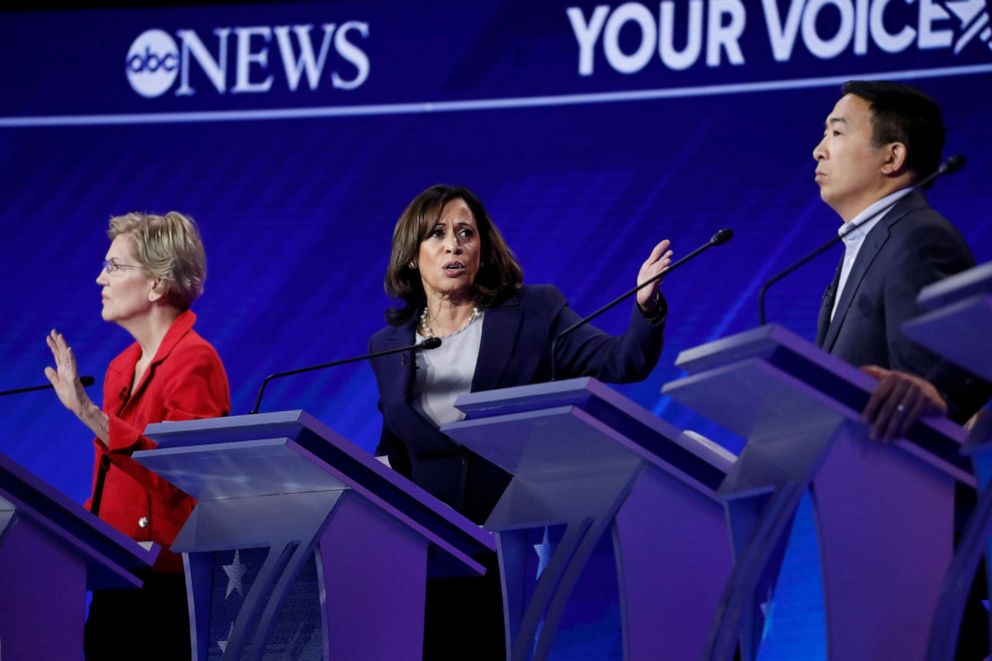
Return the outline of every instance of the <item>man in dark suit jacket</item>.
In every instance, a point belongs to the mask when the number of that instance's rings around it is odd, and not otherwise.
[[[989,398],[989,386],[908,340],[901,332],[902,324],[923,312],[915,302],[922,287],[975,265],[969,248],[955,228],[928,204],[922,192],[908,192],[915,183],[937,169],[944,142],[944,128],[939,108],[930,98],[913,88],[895,83],[851,81],[842,86],[843,95],[826,120],[824,137],[813,151],[822,199],[841,216],[845,254],[824,297],[818,322],[817,345],[881,380],[863,414],[874,438],[889,440],[903,436],[920,414],[942,413],[963,423]],[[988,617],[981,605],[985,579],[980,573],[973,582],[959,637],[957,659],[982,659],[988,654]],[[974,491],[959,488],[955,505],[962,520],[974,504]]]
[[[822,199],[842,217],[845,254],[824,297],[818,324],[817,345],[882,380],[865,413],[875,437],[889,439],[903,435],[918,416],[929,412],[944,413],[962,423],[988,398],[987,386],[904,337],[901,325],[922,313],[915,299],[924,286],[975,265],[967,243],[947,220],[928,205],[922,193],[908,191],[919,180],[937,169],[944,142],[943,123],[938,105],[914,88],[896,83],[852,81],[842,86],[843,95],[826,120],[824,136],[813,152]],[[893,203],[889,210],[876,219],[870,217]]]

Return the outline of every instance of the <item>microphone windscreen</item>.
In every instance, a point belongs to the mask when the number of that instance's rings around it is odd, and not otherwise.
[[[88,387],[94,384],[95,381],[93,376],[86,375],[80,378],[81,383],[84,387]]]
[[[709,242],[713,245],[718,245],[726,242],[733,238],[733,231],[728,228],[724,228],[717,231],[713,236]]]
[[[951,174],[961,169],[965,165],[966,160],[963,154],[957,154],[947,159],[939,168],[940,174]]]
[[[435,349],[441,346],[442,342],[441,338],[435,337],[429,337],[421,342],[420,347],[423,350],[428,350]]]

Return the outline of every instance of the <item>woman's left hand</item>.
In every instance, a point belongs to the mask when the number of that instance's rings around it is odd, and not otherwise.
[[[106,446],[109,442],[109,418],[90,400],[79,378],[76,360],[73,353],[61,333],[54,330],[46,337],[46,343],[52,352],[57,368],[47,367],[43,370],[62,404],[76,415],[97,437]]]
[[[657,275],[671,264],[673,252],[669,249],[670,241],[666,239],[661,241],[655,246],[647,260],[642,264],[638,275],[637,284],[642,283]],[[660,295],[660,280],[652,285],[644,287],[637,292],[637,302],[642,311],[649,316],[653,315],[658,310]]]
[[[57,368],[46,367],[44,371],[46,376],[53,387],[59,399],[64,406],[78,416],[82,415],[88,405],[92,404],[78,376],[77,362],[71,349],[60,332],[52,330],[46,338],[46,342],[52,353]]]

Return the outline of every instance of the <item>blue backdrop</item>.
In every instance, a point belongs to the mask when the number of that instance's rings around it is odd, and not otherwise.
[[[205,295],[195,304],[199,331],[217,347],[229,371],[235,413],[248,412],[261,378],[271,372],[362,353],[390,303],[381,287],[393,224],[410,199],[434,182],[463,183],[479,194],[525,268],[526,281],[557,283],[580,314],[589,312],[630,286],[654,241],[671,238],[678,257],[704,242],[720,227],[733,227],[736,238],[672,276],[664,286],[671,310],[663,359],[648,381],[618,389],[679,427],[696,429],[736,450],[740,441],[660,395],[661,384],[680,375],[674,364],[678,351],[757,324],[755,293],[763,280],[835,232],[840,219],[819,200],[811,154],[843,80],[859,77],[911,80],[941,102],[948,130],[947,153],[965,153],[969,166],[933,189],[930,201],[959,227],[981,263],[992,258],[988,181],[992,148],[992,5],[984,0],[893,2],[882,0],[724,0],[612,4],[493,0],[412,5],[348,2],[7,14],[0,18],[0,201],[5,319],[0,337],[0,389],[38,383],[51,359],[43,338],[54,327],[66,334],[84,371],[101,379],[107,362],[131,341],[125,332],[100,321],[98,275],[108,216],[134,210],[187,212],[199,221],[210,262]],[[0,449],[81,502],[89,493],[92,455],[89,434],[50,392],[0,399]],[[287,380],[270,388],[264,409],[305,408],[365,448],[374,448],[380,426],[373,375],[367,364]],[[769,317],[812,339],[820,298],[841,253],[839,247],[770,291]],[[600,327],[619,333],[630,312],[626,307],[601,318]]]

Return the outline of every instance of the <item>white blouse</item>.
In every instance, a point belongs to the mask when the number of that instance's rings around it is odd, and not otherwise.
[[[412,402],[415,409],[438,426],[463,419],[465,415],[453,406],[456,397],[470,391],[480,349],[485,312],[483,311],[465,327],[442,339],[442,345],[437,349],[416,352],[416,375]],[[415,341],[420,342],[426,338],[417,331]]]

